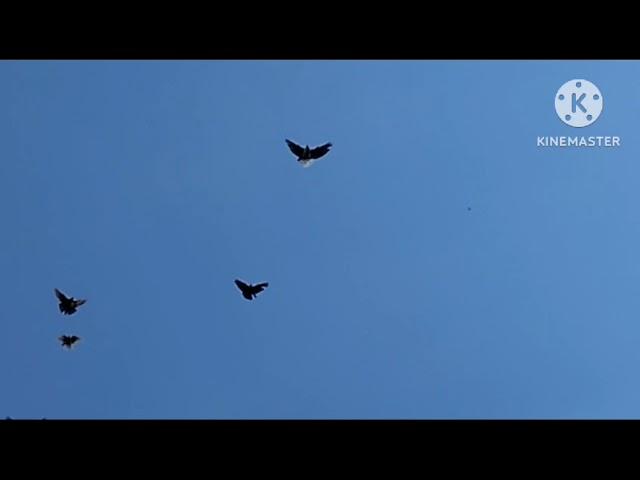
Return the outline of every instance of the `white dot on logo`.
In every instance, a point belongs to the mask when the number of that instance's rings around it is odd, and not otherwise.
[[[555,99],[555,107],[558,117],[565,123],[573,127],[585,127],[595,122],[602,112],[603,106],[603,100],[602,95],[597,86],[585,79],[575,79],[569,81],[562,85],[556,94]]]

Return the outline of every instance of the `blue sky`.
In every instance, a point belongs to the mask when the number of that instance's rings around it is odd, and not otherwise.
[[[5,227],[0,239],[0,284],[4,299],[0,325],[0,415],[16,418],[375,418],[640,418],[640,318],[640,164],[635,131],[640,123],[639,62],[615,61],[0,61],[0,211]],[[586,78],[601,88],[604,112],[594,124],[579,130],[561,123],[553,107],[557,88],[572,78]],[[619,135],[621,148],[537,148],[537,135]],[[314,146],[331,140],[334,150],[308,169],[300,168],[283,139]],[[89,300],[73,317],[60,315],[52,288]],[[233,283],[234,278],[271,284],[255,301],[245,301]],[[83,338],[73,351],[63,350],[56,338],[65,332]]]

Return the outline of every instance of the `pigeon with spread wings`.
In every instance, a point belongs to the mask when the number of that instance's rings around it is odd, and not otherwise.
[[[86,299],[76,299],[73,297],[68,298],[60,291],[56,288],[54,290],[55,294],[59,301],[59,309],[63,314],[70,315],[76,312],[78,307],[86,303]]]
[[[245,283],[240,280],[236,279],[235,282],[236,286],[240,289],[244,298],[251,300],[256,297],[258,293],[262,292],[269,284],[265,282],[266,283],[261,283],[254,285]]]
[[[303,147],[287,139],[285,140],[292,153],[298,157],[297,159],[304,167],[308,167],[318,159],[327,154],[332,146],[332,143],[326,143],[323,145],[312,148],[308,146]]]
[[[61,342],[63,347],[67,347],[68,349],[72,349],[73,344],[80,340],[80,338],[79,337],[75,335],[71,336],[65,335],[63,335],[58,338]]]

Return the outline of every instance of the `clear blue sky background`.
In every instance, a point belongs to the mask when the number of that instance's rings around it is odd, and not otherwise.
[[[640,418],[640,175],[638,62],[502,61],[211,61],[121,62],[0,62],[0,214],[4,226],[0,240],[0,284],[3,300],[0,327],[0,417],[41,418]],[[571,78],[588,78],[602,90],[605,108],[600,118],[588,128],[574,129],[560,122],[554,110],[554,92]],[[537,135],[621,135],[620,149],[537,149]],[[334,150],[308,169],[301,168],[284,143],[286,137],[310,146],[332,141]],[[60,315],[52,288],[89,301],[72,317]],[[269,281],[270,287],[252,302],[243,299],[232,280]],[[62,349],[56,337],[64,333],[79,335],[83,340],[71,351]]]

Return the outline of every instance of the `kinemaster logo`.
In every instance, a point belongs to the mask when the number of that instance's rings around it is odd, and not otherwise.
[[[564,148],[573,147],[581,148],[586,147],[603,147],[608,148],[620,146],[621,142],[620,136],[614,135],[606,135],[601,132],[595,131],[592,125],[603,115],[604,103],[604,97],[599,88],[591,81],[584,79],[574,79],[564,83],[557,91],[555,95],[555,110],[558,117],[562,122],[570,127],[578,129],[591,127],[589,136],[568,135],[564,136],[537,136],[537,147],[560,147]]]

